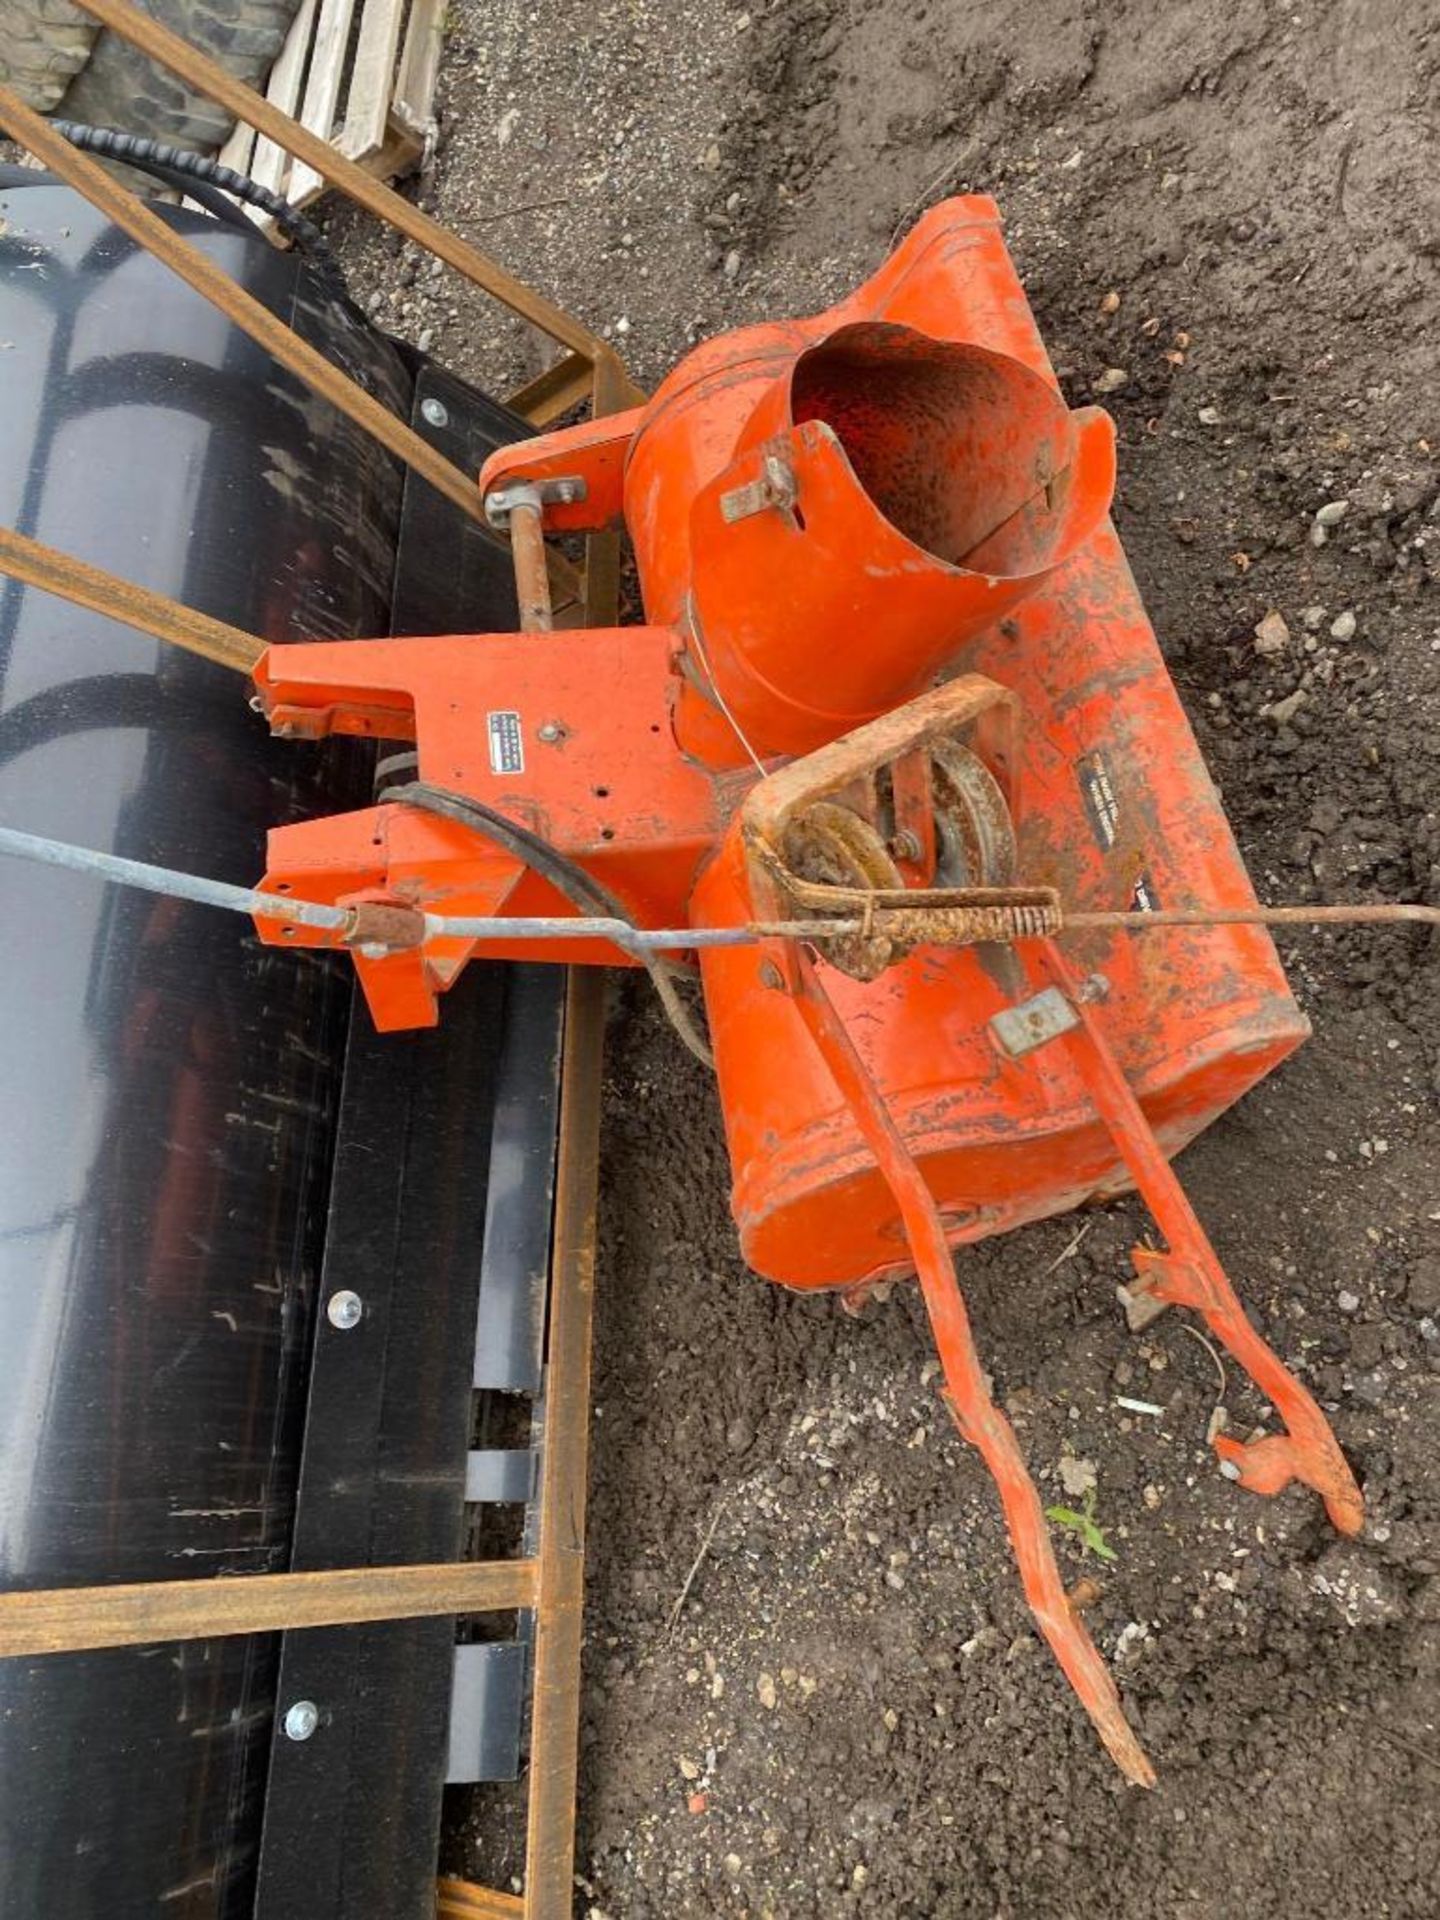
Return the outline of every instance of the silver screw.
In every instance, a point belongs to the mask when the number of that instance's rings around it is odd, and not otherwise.
[[[293,1703],[286,1712],[283,1723],[283,1729],[287,1737],[293,1741],[300,1742],[308,1740],[317,1730],[319,1723],[319,1709],[312,1700],[302,1699]]]
[[[556,743],[562,736],[562,729],[558,723],[547,721],[538,728],[538,738],[544,743]]]
[[[449,411],[442,402],[435,398],[427,398],[421,404],[421,414],[426,423],[436,428],[442,428],[449,424]]]
[[[328,1320],[337,1330],[350,1331],[359,1324],[363,1314],[363,1300],[354,1290],[343,1289],[334,1293],[327,1303],[326,1311]]]

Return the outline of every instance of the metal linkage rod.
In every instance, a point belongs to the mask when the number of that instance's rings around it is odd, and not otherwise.
[[[777,938],[809,941],[885,933],[889,921],[906,924],[905,911],[880,908],[868,919],[850,916],[755,922],[737,926],[645,929],[613,916],[480,917],[421,914],[424,937],[516,942],[605,941],[634,954],[744,947]],[[353,930],[356,918],[350,910],[246,888],[79,847],[0,826],[0,853],[91,875],[109,881],[241,913],[340,931]],[[1440,908],[1415,903],[1369,904],[1168,910],[1151,913],[1105,912],[1062,914],[1062,930],[1104,927],[1137,934],[1172,927],[1210,927],[1235,924],[1346,925],[1440,924]],[[945,945],[940,910],[934,910],[935,929],[926,944]]]
[[[1065,930],[1108,929],[1140,933],[1167,928],[1193,927],[1200,928],[1234,925],[1354,925],[1412,923],[1440,925],[1440,908],[1416,903],[1358,903],[1241,908],[1158,909],[1151,911],[1065,911],[1063,918]]]
[[[0,853],[65,869],[148,892],[251,915],[270,917],[291,923],[338,930],[348,927],[352,918],[346,910],[317,903],[288,900],[282,897],[84,848],[6,827],[0,827]]]

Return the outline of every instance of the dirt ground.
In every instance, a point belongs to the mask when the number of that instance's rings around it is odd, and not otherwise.
[[[1364,1540],[1342,1545],[1303,1491],[1262,1503],[1219,1478],[1203,1437],[1220,1386],[1211,1357],[1173,1312],[1137,1339],[1113,1299],[1142,1216],[1128,1204],[970,1249],[959,1264],[986,1358],[1049,1498],[1066,1455],[1091,1464],[1114,1561],[1100,1568],[1065,1542],[1066,1571],[1100,1575],[1092,1624],[1161,1776],[1152,1795],[1122,1785],[1029,1624],[988,1477],[943,1416],[917,1302],[904,1294],[857,1324],[825,1300],[788,1297],[744,1270],[728,1218],[725,1151],[712,1089],[636,987],[617,990],[609,1066],[578,1909],[592,1920],[863,1915],[1035,1920],[1440,1914],[1440,990],[1433,937],[1298,934],[1281,948],[1316,1035],[1288,1065],[1182,1158],[1189,1190],[1257,1319],[1332,1414],[1370,1505]],[[868,273],[919,211],[951,191],[992,191],[1068,398],[1103,396],[1121,430],[1117,525],[1262,897],[1440,899],[1440,382],[1437,378],[1440,20],[1405,0],[1237,0],[1216,9],[1127,0],[607,0],[578,12],[553,0],[454,0],[429,205],[614,338],[646,382],[705,332],[830,303]],[[539,368],[536,344],[408,257],[350,235],[347,249],[375,314],[496,387]],[[456,1809],[451,1864],[503,1885],[522,1859],[512,1798]],[[1235,1426],[1260,1416],[1230,1368],[1223,1398]],[[666,1624],[703,1541],[709,1545],[674,1633]],[[1125,1414],[1117,1392],[1162,1404],[1161,1418]],[[1254,629],[1275,613],[1287,637],[1261,652]]]

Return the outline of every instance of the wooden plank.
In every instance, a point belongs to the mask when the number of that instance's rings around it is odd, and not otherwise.
[[[218,158],[220,164],[242,174],[251,175],[257,138],[253,128],[237,122],[229,138],[221,149]]]
[[[570,1920],[573,1898],[592,1336],[597,1235],[599,1138],[604,1027],[604,979],[596,969],[571,968],[568,981],[545,1391],[524,1912],[527,1920]]]
[[[359,162],[385,148],[388,128],[389,111],[406,0],[364,0],[360,27],[345,106],[340,150]]]
[[[399,126],[427,145],[436,134],[433,106],[443,44],[446,0],[412,0],[399,69],[395,82],[392,113]]]
[[[280,111],[293,114],[308,67],[314,30],[316,0],[303,0],[272,71],[266,90],[266,99]],[[269,138],[257,138],[250,173],[257,183],[277,193],[284,194],[292,162],[289,153]]]
[[[620,366],[613,349],[565,311],[502,268],[500,264],[388,188],[306,128],[300,126],[183,39],[125,0],[74,0],[81,9],[218,104],[286,147],[359,205],[470,280],[553,339],[592,360],[610,359]],[[645,395],[620,373],[631,405],[640,403]]]
[[[519,1897],[451,1878],[443,1878],[437,1882],[437,1920],[526,1920],[526,1903]]]
[[[381,1621],[510,1610],[532,1605],[537,1587],[537,1562],[518,1560],[167,1581],[0,1594],[0,1658]]]
[[[302,126],[328,142],[334,132],[355,0],[320,0],[320,10],[299,119]],[[307,206],[323,189],[325,176],[307,164],[295,164],[290,175],[286,196],[297,208]]]

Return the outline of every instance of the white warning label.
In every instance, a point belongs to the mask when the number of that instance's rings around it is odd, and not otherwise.
[[[492,772],[497,775],[518,775],[524,772],[524,753],[519,712],[510,710],[488,711],[487,718],[490,763]]]

